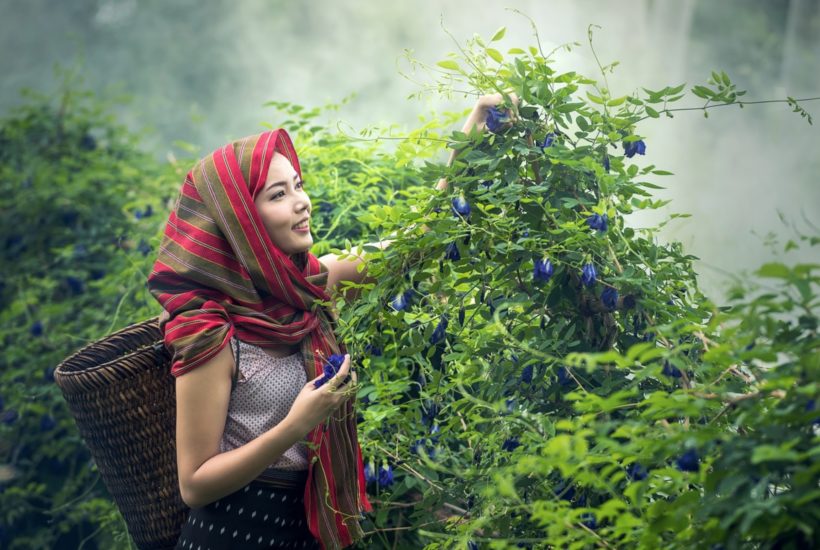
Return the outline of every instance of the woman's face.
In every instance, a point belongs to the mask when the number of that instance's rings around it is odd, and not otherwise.
[[[309,250],[314,242],[307,222],[300,224],[310,216],[311,203],[309,198],[302,188],[302,182],[293,166],[285,156],[277,152],[271,161],[264,186],[255,199],[255,204],[271,240],[284,254],[291,255]],[[293,229],[295,225],[300,225],[302,230]]]

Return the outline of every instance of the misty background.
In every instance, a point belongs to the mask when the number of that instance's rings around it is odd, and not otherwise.
[[[393,133],[414,127],[422,115],[470,108],[476,97],[426,95],[421,99],[407,99],[432,79],[412,69],[403,54],[410,49],[414,58],[433,65],[457,48],[441,24],[462,44],[475,33],[487,39],[502,25],[508,29],[499,51],[536,44],[529,21],[506,8],[516,8],[535,20],[545,51],[564,43],[580,42],[570,53],[558,52],[555,66],[602,80],[587,42],[587,26],[596,24],[594,44],[602,63],[621,62],[608,77],[613,97],[683,83],[704,84],[712,70],[725,70],[749,100],[820,97],[820,0],[700,0],[558,1],[420,0],[388,3],[371,0],[313,0],[305,3],[274,0],[215,1],[211,0],[0,0],[3,16],[0,22],[0,113],[24,101],[19,92],[25,87],[52,94],[60,82],[54,67],[72,68],[103,98],[126,94],[132,99],[115,110],[119,120],[144,134],[143,147],[162,158],[178,149],[178,141],[194,144],[203,155],[227,141],[264,130],[263,124],[277,125],[276,112],[263,103],[282,100],[314,108],[356,94],[333,115],[355,134],[365,127],[397,125]],[[818,261],[805,249],[782,254],[783,244],[799,232],[817,234],[817,211],[820,204],[820,101],[802,105],[818,121],[812,127],[782,103],[711,109],[707,120],[700,111],[675,113],[675,119],[648,120],[637,128],[647,144],[646,156],[634,160],[676,173],[652,181],[666,187],[658,196],[673,200],[664,210],[630,217],[633,228],[655,224],[673,211],[692,215],[664,226],[660,239],[681,241],[688,252],[701,258],[696,264],[705,293],[721,300],[729,277],[769,261]],[[703,101],[692,96],[674,106],[701,106]]]

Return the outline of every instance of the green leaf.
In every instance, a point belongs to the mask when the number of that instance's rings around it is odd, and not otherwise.
[[[437,63],[437,65],[441,67],[449,70],[460,71],[460,67],[459,66],[455,61],[449,60],[445,60]]]
[[[655,118],[659,118],[659,114],[656,110],[651,107],[647,105],[644,106],[645,111],[650,117]]]
[[[497,50],[492,48],[486,48],[486,53],[494,60],[499,63],[503,62],[503,57],[501,53]]]
[[[506,27],[500,27],[502,28],[498,29],[491,39],[491,42],[497,41],[503,38],[506,32]]]
[[[789,279],[791,272],[786,266],[781,263],[766,263],[757,270],[757,275],[768,278],[776,278]]]
[[[607,101],[606,105],[610,107],[614,107],[623,104],[626,100],[628,96],[623,96],[618,98],[617,98]]]

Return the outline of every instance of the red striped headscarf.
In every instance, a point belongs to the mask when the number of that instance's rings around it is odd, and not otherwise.
[[[308,381],[323,374],[323,358],[346,351],[344,344],[335,341],[335,313],[317,302],[331,300],[326,292],[327,268],[307,251],[290,258],[271,242],[253,200],[262,191],[274,152],[284,154],[301,177],[298,159],[287,131],[280,129],[234,141],[199,161],[186,177],[172,213],[168,219],[158,256],[148,280],[148,289],[170,315],[163,328],[165,344],[173,354],[171,373],[175,378],[203,364],[228,345],[231,337],[262,347],[299,343]],[[361,449],[358,444],[353,397],[334,411],[328,424],[320,424],[307,435],[310,443],[308,454],[309,469],[304,501],[310,530],[326,550],[347,547],[363,536],[359,521],[361,511],[373,511],[366,495]]]

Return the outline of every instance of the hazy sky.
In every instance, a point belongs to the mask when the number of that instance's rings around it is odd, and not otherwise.
[[[645,87],[704,82],[712,69],[722,69],[749,90],[748,99],[820,96],[820,0],[552,1],[419,0],[387,3],[373,0],[313,0],[309,2],[245,0],[241,2],[178,0],[0,0],[4,16],[0,24],[0,71],[0,111],[20,102],[18,91],[24,85],[48,92],[54,85],[53,65],[79,65],[88,85],[105,94],[115,90],[133,95],[133,102],[117,110],[119,118],[134,128],[153,128],[144,144],[162,157],[180,140],[195,144],[205,153],[230,139],[260,131],[262,122],[277,124],[272,110],[261,105],[267,101],[291,101],[311,107],[338,101],[355,91],[357,95],[337,116],[356,128],[397,123],[410,127],[431,110],[467,108],[473,98],[406,100],[419,86],[399,74],[410,69],[402,55],[407,48],[420,60],[433,64],[455,48],[440,22],[462,43],[475,32],[487,38],[503,25],[509,28],[499,50],[535,44],[528,21],[505,8],[516,7],[536,20],[545,49],[576,40],[585,45],[558,57],[558,67],[600,78],[585,39],[588,25],[597,24],[595,45],[603,62],[621,61],[610,81],[615,97]],[[676,173],[656,181],[667,187],[662,196],[674,199],[669,211],[688,212],[694,217],[670,224],[662,238],[681,240],[688,251],[703,259],[697,265],[707,292],[719,296],[723,273],[751,268],[772,257],[762,238],[768,231],[789,236],[776,214],[779,209],[791,221],[804,215],[813,222],[820,199],[820,134],[782,104],[712,110],[708,121],[698,111],[644,124],[638,131],[646,135],[647,155],[639,160]],[[820,102],[804,104],[820,124]],[[657,216],[631,218],[632,225],[651,223]],[[693,97],[686,105],[700,105]]]

